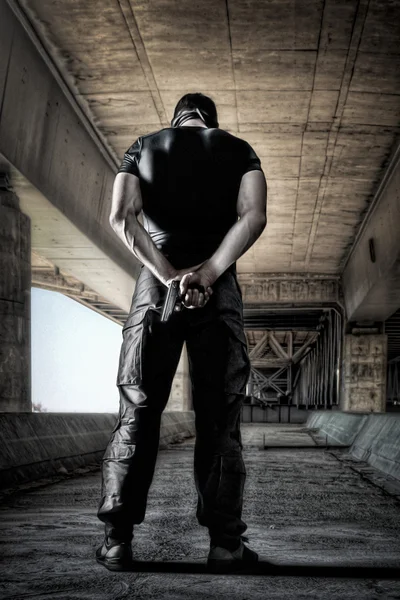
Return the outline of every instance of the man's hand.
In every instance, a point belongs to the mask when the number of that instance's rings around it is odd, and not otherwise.
[[[174,280],[180,280],[180,291],[184,306],[188,308],[199,308],[205,306],[213,292],[211,285],[212,286],[216,279],[210,271],[201,268],[204,263],[195,266],[195,267],[177,270],[167,282],[167,286]],[[204,294],[198,290],[189,288],[192,284],[199,286],[203,286],[205,291]]]

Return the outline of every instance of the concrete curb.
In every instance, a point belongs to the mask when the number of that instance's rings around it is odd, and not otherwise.
[[[118,415],[113,413],[0,413],[0,442],[1,446],[0,465],[0,489],[57,474],[64,473],[96,463],[100,463]],[[160,449],[167,447],[167,445],[195,435],[194,411],[185,412],[164,412],[162,416],[160,435]]]
[[[365,461],[374,467],[400,481],[400,414],[359,414],[339,412],[322,412],[313,413],[307,420],[306,427],[317,432],[318,437],[326,439],[328,443],[334,443],[349,446],[349,454],[354,458]]]
[[[327,444],[331,444],[348,446],[352,445],[368,416],[363,414],[353,414],[336,411],[315,411],[307,418],[306,427],[318,431],[318,437],[323,439]]]

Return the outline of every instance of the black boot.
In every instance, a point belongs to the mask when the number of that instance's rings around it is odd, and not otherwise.
[[[215,573],[225,573],[234,572],[238,570],[244,569],[257,563],[259,558],[257,553],[249,548],[243,543],[244,541],[249,542],[248,538],[245,536],[240,536],[238,543],[238,547],[234,550],[228,549],[211,542],[210,545],[210,551],[208,556],[207,565],[208,570]]]
[[[112,571],[121,571],[130,570],[132,567],[132,550],[130,542],[123,542],[110,538],[106,536],[103,543],[96,551],[96,561]]]

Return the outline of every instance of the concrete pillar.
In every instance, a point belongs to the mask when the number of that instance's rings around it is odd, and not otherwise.
[[[31,391],[31,329],[30,312],[31,268],[30,219],[19,210],[19,198],[9,188],[7,177],[0,174],[0,412],[32,412]]]
[[[386,384],[387,362],[387,334],[346,334],[344,342],[342,392],[341,405],[342,411],[357,412],[386,412]]]
[[[185,411],[192,410],[191,384],[186,346],[184,346],[173,383],[169,399],[165,411]]]

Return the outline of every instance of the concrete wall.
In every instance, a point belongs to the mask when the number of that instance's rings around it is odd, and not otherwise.
[[[389,167],[378,191],[372,207],[364,221],[347,261],[343,273],[343,286],[346,310],[348,320],[369,320],[384,321],[394,313],[399,307],[400,281],[400,250],[398,224],[400,220],[400,150],[398,150]],[[375,261],[371,261],[369,245],[372,239],[375,246]]]
[[[355,414],[336,412],[322,412],[312,414],[307,421],[307,428],[316,430],[318,437],[325,439],[329,443],[350,445],[349,452],[352,457],[368,462],[372,466],[400,480],[400,414]]]
[[[68,471],[94,463],[100,463],[112,431],[116,422],[117,415],[112,413],[21,413],[17,414],[13,413],[0,413],[0,445],[1,449],[0,466],[0,488],[6,488],[21,483],[57,474],[58,470],[63,467]],[[194,412],[188,411],[163,413],[160,436],[160,449],[168,444],[194,435]]]
[[[20,212],[18,198],[15,194],[0,190],[0,411],[31,411],[31,284],[30,219]]]

